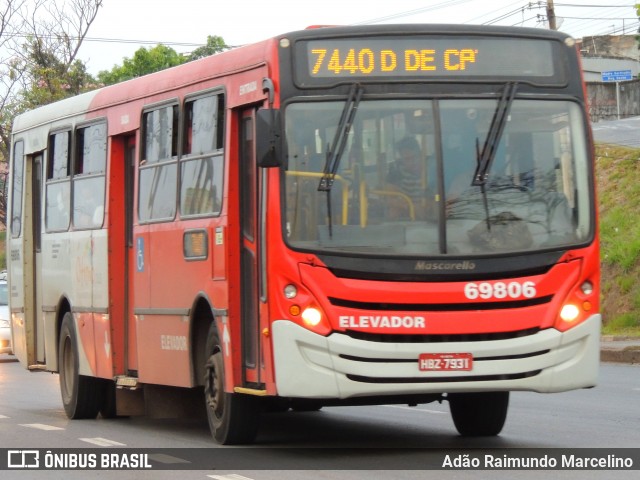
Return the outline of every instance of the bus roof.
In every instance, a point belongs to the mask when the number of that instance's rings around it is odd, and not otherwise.
[[[269,52],[276,47],[278,41],[283,38],[288,38],[294,41],[303,38],[314,38],[369,35],[399,35],[422,34],[447,35],[478,35],[530,37],[564,40],[571,37],[563,33],[544,29],[514,27],[469,25],[425,24],[392,24],[381,25],[311,27],[305,30],[289,32],[260,42],[240,47],[161,71],[95,90],[40,107],[17,116],[14,120],[13,134],[18,135],[31,129],[47,125],[47,128],[62,128],[78,121],[98,117],[103,109],[130,102],[139,102],[143,105],[155,102],[162,93],[187,87],[194,84],[231,74],[266,65],[268,70],[278,67],[268,64]],[[134,129],[138,123],[134,121],[130,127]]]
[[[236,48],[184,64],[112,85],[107,86],[34,109],[21,114],[14,119],[13,135],[54,122],[58,124],[69,124],[75,116],[87,115],[120,104],[138,101],[145,103],[153,103],[145,100],[168,91],[176,90],[197,83],[264,65],[267,52],[274,39]]]

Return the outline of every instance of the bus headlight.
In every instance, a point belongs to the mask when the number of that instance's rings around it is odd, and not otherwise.
[[[555,326],[556,329],[563,332],[569,330],[582,322],[595,312],[598,307],[598,284],[589,279],[583,281],[574,289],[573,294],[566,297],[556,319]]]
[[[322,320],[322,314],[320,310],[314,307],[306,307],[302,312],[301,317],[306,326],[312,329],[320,324]]]
[[[282,284],[281,291],[285,301],[284,306],[289,315],[290,320],[307,329],[317,334],[325,336],[330,334],[332,330],[331,324],[328,318],[311,293],[304,287],[304,286],[286,282]]]
[[[298,292],[296,286],[292,284],[289,284],[285,286],[283,291],[284,293],[285,298],[289,299],[293,299],[297,296]]]
[[[331,326],[326,316],[323,312],[322,309],[316,306],[307,306],[303,308],[297,305],[295,305],[290,308],[290,312],[294,318],[296,318],[300,325],[317,334],[325,336],[330,334],[332,330]],[[299,315],[295,315],[296,312]]]
[[[593,293],[594,289],[593,285],[590,281],[586,281],[582,283],[581,288],[582,293],[586,295],[590,295]]]
[[[567,304],[562,307],[560,314],[561,319],[566,322],[572,322],[576,320],[579,316],[580,312],[579,308],[575,305],[571,304]]]

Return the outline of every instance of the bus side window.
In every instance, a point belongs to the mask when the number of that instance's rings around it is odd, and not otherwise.
[[[201,97],[185,102],[185,116],[183,138],[183,155],[180,161],[180,212],[182,216],[219,214],[221,207],[222,198],[223,158],[224,95],[218,94]]]
[[[143,129],[142,158],[140,163],[139,188],[139,218],[141,222],[165,220],[171,220],[175,217],[176,209],[178,126],[178,105],[169,105],[145,112],[143,116]]]
[[[12,182],[12,192],[11,199],[12,205],[11,230],[11,234],[14,239],[21,235],[22,213],[24,170],[24,143],[22,140],[15,143],[12,162],[13,161],[11,172],[13,177]]]
[[[49,140],[49,146],[46,181],[47,181],[46,194],[45,217],[45,226],[47,231],[63,231],[68,229],[70,217],[70,179],[69,175],[70,161],[70,153],[71,131],[64,131],[50,135]]]
[[[73,181],[73,223],[75,228],[97,228],[102,226],[104,213],[105,191],[106,151],[107,134],[106,123],[101,123],[76,130],[76,151]]]

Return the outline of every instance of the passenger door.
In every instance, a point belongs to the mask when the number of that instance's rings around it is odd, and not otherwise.
[[[115,351],[125,353],[114,357],[115,375],[129,375],[137,370],[136,332],[133,317],[133,281],[136,265],[133,235],[135,158],[136,138],[134,132],[111,137],[111,151],[109,187],[109,237],[110,253],[109,257],[110,283],[109,288],[112,305],[111,319],[112,343]]]
[[[263,234],[262,210],[260,204],[262,184],[256,162],[255,149],[255,111],[252,107],[241,114],[239,163],[240,227],[240,247],[241,273],[240,273],[242,340],[243,382],[246,387],[260,388],[264,381],[261,374],[262,366],[262,354],[260,346],[260,312],[264,298],[264,279],[262,238]]]
[[[12,279],[11,283],[12,311],[22,312],[24,321],[13,325],[13,351],[20,361],[31,369],[43,368],[45,360],[44,329],[44,315],[42,311],[41,270],[42,195],[43,183],[43,153],[39,152],[33,155],[16,155],[14,162],[21,162],[24,169],[19,178],[14,177],[14,181],[23,182],[24,189],[14,188],[14,193],[22,191],[23,198],[13,200],[14,205],[23,205],[22,218],[17,218],[12,221],[12,228],[16,228],[19,236],[11,239],[11,253],[10,258]],[[55,345],[50,345],[51,351],[55,352]]]

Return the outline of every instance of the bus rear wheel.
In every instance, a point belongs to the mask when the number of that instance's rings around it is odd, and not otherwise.
[[[59,366],[59,380],[63,405],[66,415],[72,419],[90,419],[96,417],[102,406],[102,401],[104,386],[103,380],[93,377],[79,375],[79,363],[78,340],[72,313],[68,312],[63,317],[60,333],[58,354]]]
[[[257,398],[249,395],[224,392],[224,365],[222,349],[214,323],[209,332],[206,348],[206,355],[204,387],[205,403],[208,421],[212,435],[218,443],[228,445],[252,443],[257,433],[261,406]]]
[[[477,392],[475,393],[460,393],[448,394],[452,418],[457,431],[464,436],[495,436],[500,433],[505,423],[509,400],[509,392]]]

